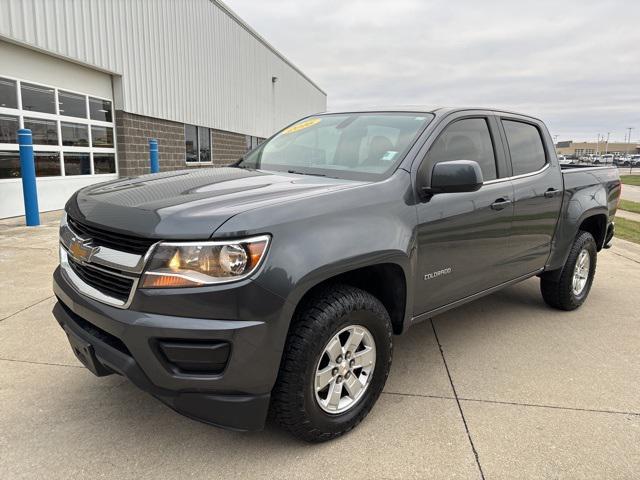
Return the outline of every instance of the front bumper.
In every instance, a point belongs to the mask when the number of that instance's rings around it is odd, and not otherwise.
[[[181,414],[210,424],[238,430],[258,430],[262,428],[267,414],[271,390],[276,379],[290,314],[282,301],[263,290],[257,295],[259,287],[247,286],[238,288],[250,288],[255,301],[263,305],[270,305],[269,311],[254,319],[255,314],[240,309],[246,320],[198,318],[153,312],[119,309],[96,301],[79,294],[66,279],[59,267],[54,273],[53,288],[58,300],[52,312],[68,336],[73,349],[80,361],[98,376],[116,373],[123,375],[138,387],[154,396]],[[192,342],[215,341],[230,343],[230,353],[223,371],[213,374],[202,372],[185,372],[174,368],[158,348],[158,343],[164,341]],[[235,301],[234,294],[226,292],[225,298]],[[216,310],[216,304],[210,305],[209,316]],[[156,299],[155,305],[162,305],[162,299]],[[203,308],[200,301],[197,308]]]

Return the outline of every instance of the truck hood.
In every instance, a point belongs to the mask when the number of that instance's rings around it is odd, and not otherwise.
[[[284,203],[353,187],[364,183],[354,181],[314,176],[224,167],[186,170],[122,179],[90,186],[78,191],[68,202],[67,211],[73,218],[88,224],[148,238],[167,239],[207,239],[226,221],[236,214],[256,208],[280,203]]]

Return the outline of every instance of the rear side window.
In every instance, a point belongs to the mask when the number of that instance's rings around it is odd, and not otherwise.
[[[513,168],[513,176],[534,172],[541,169],[546,163],[546,157],[541,136],[539,130],[533,125],[521,122],[508,120],[502,121],[505,130]]]
[[[429,168],[440,162],[456,160],[472,160],[477,162],[481,168],[484,182],[497,178],[496,163],[492,141],[486,119],[482,118],[473,118],[460,120],[448,125],[431,147],[425,159],[423,165]]]

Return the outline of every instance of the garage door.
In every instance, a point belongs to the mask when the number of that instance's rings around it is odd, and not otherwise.
[[[22,128],[32,129],[40,211],[61,209],[70,195],[83,186],[117,177],[116,141],[113,103],[108,75],[97,72],[83,77],[97,80],[96,84],[78,82],[77,70],[86,68],[19,47],[0,45],[0,60],[4,60],[3,55],[16,49],[27,51],[29,59],[16,73],[5,61],[0,62],[0,218],[24,214],[17,140],[17,129]],[[47,72],[53,62],[58,70],[52,75]],[[59,69],[75,80],[70,82],[65,80]],[[109,90],[105,90],[105,80],[107,76]],[[15,76],[10,74],[18,73],[23,76]],[[26,59],[22,53],[21,60]]]

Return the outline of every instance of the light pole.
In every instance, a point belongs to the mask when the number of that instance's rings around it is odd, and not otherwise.
[[[634,128],[635,127],[628,127],[627,145],[627,149],[626,156],[628,158],[630,169],[630,174],[632,173],[633,165],[630,158],[630,147],[631,133]]]

